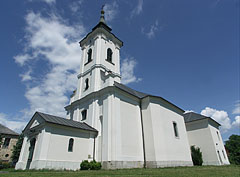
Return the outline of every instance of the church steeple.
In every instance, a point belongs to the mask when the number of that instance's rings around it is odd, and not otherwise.
[[[104,6],[102,6],[100,19],[97,25],[93,28],[91,32],[87,34],[85,38],[84,38],[79,42],[82,52],[82,57],[80,67],[80,72],[78,76],[78,85],[76,93],[72,96],[71,102],[75,101],[84,97],[91,93],[96,92],[104,88],[109,86],[113,86],[114,81],[121,83],[120,68],[120,49],[123,45],[123,42],[119,39],[112,33],[112,29],[106,24],[104,16]]]

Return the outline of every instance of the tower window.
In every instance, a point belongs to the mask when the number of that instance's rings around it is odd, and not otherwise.
[[[179,137],[177,126],[177,123],[175,122],[173,122],[173,125],[175,137]]]
[[[112,51],[109,47],[107,50],[107,59],[106,60],[111,63],[112,63],[112,56],[113,52]]]
[[[220,141],[220,137],[218,131],[216,131],[218,138],[219,142]]]
[[[88,56],[87,63],[86,64],[92,61],[92,49],[89,49],[88,52]]]
[[[86,120],[87,116],[87,110],[84,110],[81,112],[82,116],[82,121],[85,120]]]
[[[73,149],[74,139],[72,138],[69,139],[68,152],[73,152]]]
[[[86,91],[89,87],[89,81],[88,77],[85,81],[85,89]]]

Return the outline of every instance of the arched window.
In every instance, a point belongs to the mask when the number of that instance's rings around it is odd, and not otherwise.
[[[87,63],[91,62],[92,60],[92,49],[89,49],[88,52],[88,58]]]
[[[112,55],[113,53],[111,49],[109,47],[107,50],[107,61],[111,62],[112,64]]]
[[[85,81],[85,89],[86,91],[89,87],[89,81],[88,77]]]
[[[177,124],[176,122],[173,122],[173,125],[175,137],[179,137],[178,133]]]
[[[86,109],[81,112],[82,116],[82,121],[85,120],[86,120],[87,116],[87,110]]]
[[[68,152],[72,152],[73,150],[74,139],[72,138],[69,139]]]

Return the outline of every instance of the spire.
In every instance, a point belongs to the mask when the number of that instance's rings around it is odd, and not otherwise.
[[[101,14],[100,21],[101,22],[105,24],[106,24],[104,16],[105,11],[104,13],[104,6],[106,5],[103,5],[101,10]]]

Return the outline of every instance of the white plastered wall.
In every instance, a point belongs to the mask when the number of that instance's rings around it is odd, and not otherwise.
[[[138,104],[138,100],[134,97],[124,94],[124,92],[119,92],[119,90],[112,90],[103,98],[103,105],[102,109],[103,113],[102,119],[103,129],[101,139],[102,143],[101,150],[102,153],[101,160],[103,163],[103,168],[109,168],[107,169],[116,168],[139,168],[143,167],[143,148],[142,141],[140,111]]]
[[[177,166],[191,166],[192,164],[191,156],[188,141],[186,130],[183,117],[174,107],[166,103],[162,100],[158,98],[148,98],[143,99],[143,120],[144,134],[146,154],[147,167],[154,167]],[[173,125],[173,122],[177,123],[178,135],[180,136],[175,137]]]
[[[121,156],[118,160],[125,161],[143,161],[143,144],[142,137],[141,118],[139,105],[139,101],[129,95],[127,96],[123,94],[124,95],[119,95],[120,101],[120,126],[116,126],[121,133],[121,137],[117,138],[117,139],[121,141]]]

